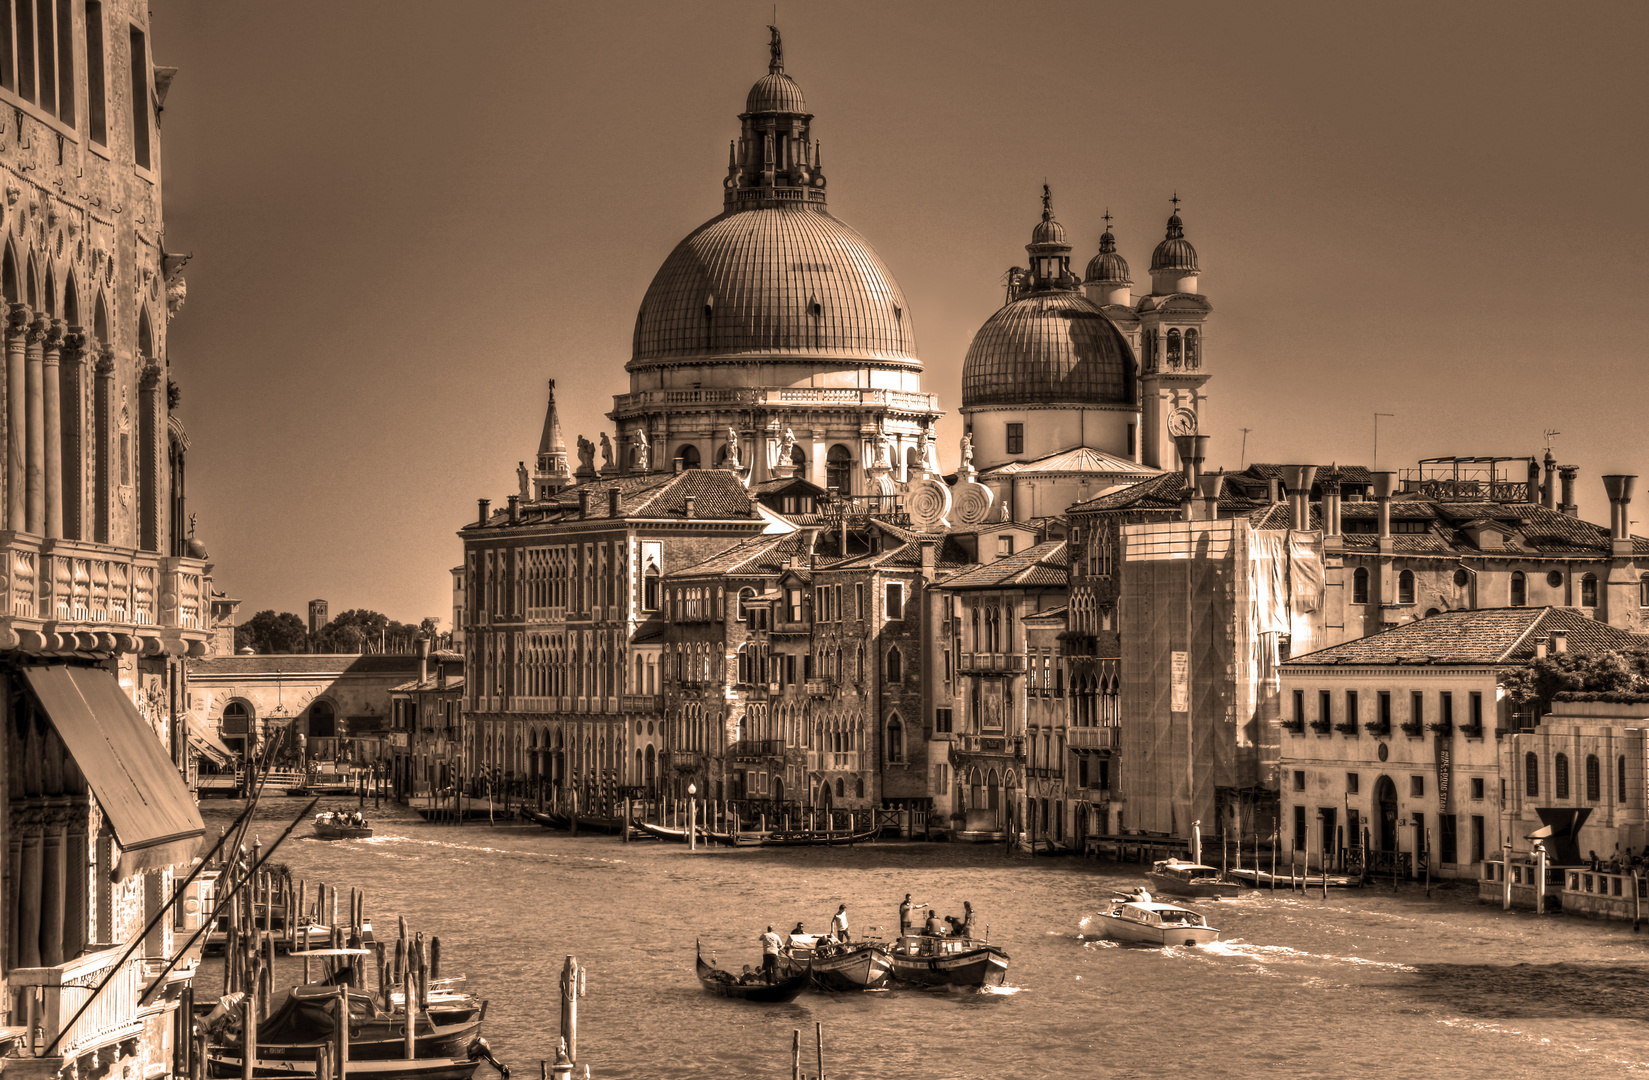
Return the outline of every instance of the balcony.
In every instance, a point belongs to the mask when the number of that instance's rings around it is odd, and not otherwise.
[[[753,760],[781,756],[783,747],[779,740],[738,740],[729,749],[727,756],[731,759]]]
[[[659,697],[655,695],[643,695],[627,694],[620,697],[620,711],[626,713],[654,713],[660,711]]]
[[[1025,666],[1025,657],[1023,653],[962,653],[959,658],[960,668],[963,672],[984,673],[1013,672],[1023,671]]]
[[[718,388],[651,390],[614,396],[614,412],[653,411],[662,406],[702,405],[753,408],[768,406],[807,408],[821,406],[867,406],[919,412],[942,412],[936,395],[898,390],[818,387],[740,388]]]
[[[133,653],[144,655],[205,656],[208,633],[205,587],[206,562],[80,541],[42,538],[15,533],[0,533],[5,558],[0,570],[0,649],[20,649],[31,652],[91,651]]]
[[[57,967],[13,968],[6,979],[11,993],[11,1015],[14,1022],[27,1027],[30,1034],[25,1037],[25,1056],[41,1056],[97,987],[106,978],[125,949],[124,945],[85,955]],[[73,1023],[52,1053],[68,1060],[87,1050],[143,1034],[144,1024],[137,1011],[143,986],[144,958],[136,955],[126,961],[94,1004]]]
[[[706,756],[698,752],[688,751],[665,750],[661,755],[665,760],[668,767],[685,771],[698,771],[704,763]]]
[[[808,678],[805,683],[805,691],[808,696],[814,697],[827,698],[836,696],[839,688],[835,680],[820,678]]]
[[[1113,750],[1117,748],[1120,728],[1115,726],[1095,727],[1080,726],[1066,728],[1066,744],[1073,749],[1090,750]]]

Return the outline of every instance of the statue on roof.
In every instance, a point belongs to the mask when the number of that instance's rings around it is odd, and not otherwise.
[[[638,427],[633,432],[631,441],[632,447],[632,467],[634,471],[646,473],[650,470],[650,442],[644,430]]]
[[[782,465],[793,464],[796,441],[793,431],[787,422],[782,435],[779,450],[779,460]]]
[[[974,453],[973,443],[971,432],[964,431],[961,441],[961,462],[963,467],[966,468],[972,465]]]
[[[577,438],[577,452],[580,464],[579,472],[594,472],[593,462],[595,450],[595,444],[580,434]]]
[[[740,442],[739,435],[735,427],[730,424],[726,433],[726,451],[724,464],[727,469],[734,471],[738,471],[742,468],[740,460]]]
[[[519,497],[521,502],[530,501],[530,488],[529,473],[523,461],[518,461],[517,476]]]
[[[609,473],[613,468],[613,448],[608,433],[602,432],[600,436],[601,451],[603,458],[602,473]]]
[[[783,69],[782,43],[779,29],[773,25],[768,25],[771,34],[770,45],[770,73],[781,73]]]
[[[892,469],[893,442],[879,419],[876,437],[876,455],[871,468]]]
[[[923,471],[936,474],[939,472],[935,439],[933,428],[929,426],[923,429],[920,442],[920,458]]]

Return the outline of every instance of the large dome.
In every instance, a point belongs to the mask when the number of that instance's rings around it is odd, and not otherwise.
[[[1127,340],[1101,309],[1077,292],[1062,290],[1035,292],[1010,302],[994,314],[975,335],[962,367],[963,408],[999,405],[1060,404],[1132,404],[1135,360]]]
[[[779,358],[819,356],[894,362],[917,367],[913,327],[905,299],[889,270],[861,236],[831,215],[814,210],[766,207],[724,214],[709,221],[682,240],[661,266],[645,295],[638,314],[630,366],[712,356],[762,355]]]

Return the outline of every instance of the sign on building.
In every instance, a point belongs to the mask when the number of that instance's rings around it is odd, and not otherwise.
[[[1171,656],[1171,712],[1189,712],[1189,672],[1188,651],[1172,651]]]

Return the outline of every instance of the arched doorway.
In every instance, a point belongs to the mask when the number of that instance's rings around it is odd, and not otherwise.
[[[773,802],[778,805],[783,805],[785,797],[785,788],[783,779],[776,774],[771,781]]]
[[[1383,775],[1378,778],[1375,786],[1374,797],[1377,809],[1378,829],[1378,849],[1387,852],[1397,851],[1398,826],[1397,819],[1397,795],[1394,783],[1389,777]]]

